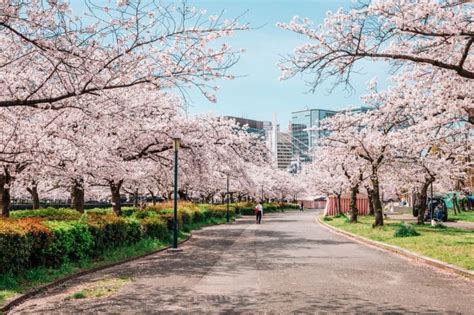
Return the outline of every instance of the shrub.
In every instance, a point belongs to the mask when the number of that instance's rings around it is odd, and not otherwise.
[[[399,228],[395,231],[394,236],[395,237],[409,237],[416,236],[420,235],[415,229],[412,225],[404,223],[399,226]]]
[[[0,221],[0,273],[3,273],[9,270],[16,272],[25,266],[29,265],[32,246],[32,240],[28,236],[27,231],[15,224],[10,220],[4,219]]]
[[[94,255],[98,255],[108,248],[112,248],[125,243],[129,232],[127,222],[124,218],[118,217],[113,214],[108,214],[102,215],[94,213],[87,214],[87,224],[89,231],[93,237],[94,241],[93,252],[94,250]]]
[[[60,208],[59,209],[53,208],[43,208],[45,209],[31,210],[22,210],[12,211],[10,216],[17,219],[24,218],[40,218],[53,221],[53,220],[60,221],[68,221],[77,220],[81,217],[81,213],[77,211],[72,209]]]
[[[97,208],[94,208],[84,211],[88,214],[93,214],[102,215],[111,214],[113,213],[112,209]]]
[[[137,210],[136,208],[132,207],[122,207],[122,216],[127,217],[129,217],[133,215]]]
[[[149,217],[142,220],[141,223],[143,227],[143,231],[145,236],[147,237],[156,238],[161,240],[165,240],[169,239],[169,233],[170,229],[168,227],[168,222],[164,219],[161,217]]]
[[[93,244],[93,237],[90,232],[87,225],[77,222],[66,222],[48,221],[44,223],[51,229],[53,237],[47,247],[42,249],[42,255],[43,263],[47,265],[58,266],[66,262],[79,260],[88,256],[92,250]]]
[[[49,244],[51,237],[51,231],[38,219],[27,218],[19,220],[5,219],[0,220],[0,274],[9,271],[17,272],[24,268],[39,264],[42,256],[41,250]]]
[[[149,217],[156,216],[159,214],[155,211],[151,210],[139,210],[134,213],[134,216],[138,219],[143,219]]]
[[[161,218],[166,222],[168,230],[172,230],[173,226],[174,213],[172,211],[166,210],[168,211],[161,211],[160,215],[159,213],[159,218]],[[182,217],[182,212],[178,211],[177,215],[178,227],[178,228],[182,226],[183,222]]]
[[[328,216],[324,216],[323,219],[323,221],[332,221],[333,219],[332,218]]]
[[[127,224],[127,242],[130,243],[135,243],[141,240],[143,236],[143,230],[142,226],[139,221],[139,220],[131,218],[130,218],[126,220]]]
[[[42,249],[47,247],[51,241],[52,236],[52,232],[47,226],[42,223],[40,219],[36,218],[24,218],[26,219],[17,220],[15,223],[25,231],[26,231],[28,237],[31,241],[31,249],[29,261],[29,266],[39,265],[42,261]]]
[[[202,209],[194,211],[193,219],[193,223],[201,223],[205,221],[206,219],[207,214],[208,214],[206,209]]]
[[[194,211],[189,210],[185,209],[180,211],[183,226],[186,225],[191,224],[193,223]]]

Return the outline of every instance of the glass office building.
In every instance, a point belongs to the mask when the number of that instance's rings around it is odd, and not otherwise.
[[[309,109],[307,110],[293,112],[291,122],[291,133],[293,140],[293,156],[299,156],[301,162],[310,162],[311,160],[309,153],[312,148],[318,143],[318,140],[324,136],[324,132],[317,130],[308,130],[308,129],[320,126],[320,121],[324,119],[335,115],[337,111],[318,109]]]

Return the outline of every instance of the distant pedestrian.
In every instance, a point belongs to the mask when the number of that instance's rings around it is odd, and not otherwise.
[[[257,224],[261,224],[261,221],[263,213],[263,207],[261,203],[258,203],[255,209],[256,217],[256,222]]]
[[[302,201],[300,204],[299,210],[303,212],[304,210],[304,205]]]

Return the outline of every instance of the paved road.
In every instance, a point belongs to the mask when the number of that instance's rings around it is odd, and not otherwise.
[[[443,313],[447,312],[474,313],[474,283],[449,274],[437,272],[429,267],[417,264],[387,253],[358,244],[331,233],[314,222],[315,212],[288,212],[284,214],[265,215],[263,225],[255,225],[251,219],[242,219],[236,224],[211,227],[195,233],[193,238],[183,246],[183,252],[159,254],[80,278],[37,298],[30,300],[14,309],[12,313],[29,312],[59,313],[96,312],[126,313],[185,312],[195,313],[220,312],[253,313],[257,312],[282,313],[296,312],[300,313],[337,312],[362,313]],[[66,296],[84,284],[115,276],[131,277],[131,281],[109,298],[66,300]]]

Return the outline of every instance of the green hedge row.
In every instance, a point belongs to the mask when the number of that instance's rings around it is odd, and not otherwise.
[[[146,238],[153,238],[169,242],[171,234],[173,215],[172,211],[167,209],[155,209],[151,207],[144,210],[133,210],[127,211],[127,217],[116,217],[111,210],[89,211],[82,215],[70,209],[46,209],[30,211],[21,211],[13,212],[11,219],[0,219],[0,273],[11,272],[17,273],[29,268],[39,266],[58,266],[65,263],[79,261],[86,258],[99,256],[107,249],[127,244],[132,244]],[[206,208],[197,207],[192,209],[181,209],[178,214],[178,226],[186,229],[186,225],[205,223],[211,219],[225,218],[226,210],[212,207]],[[236,211],[231,211],[233,217]]]

